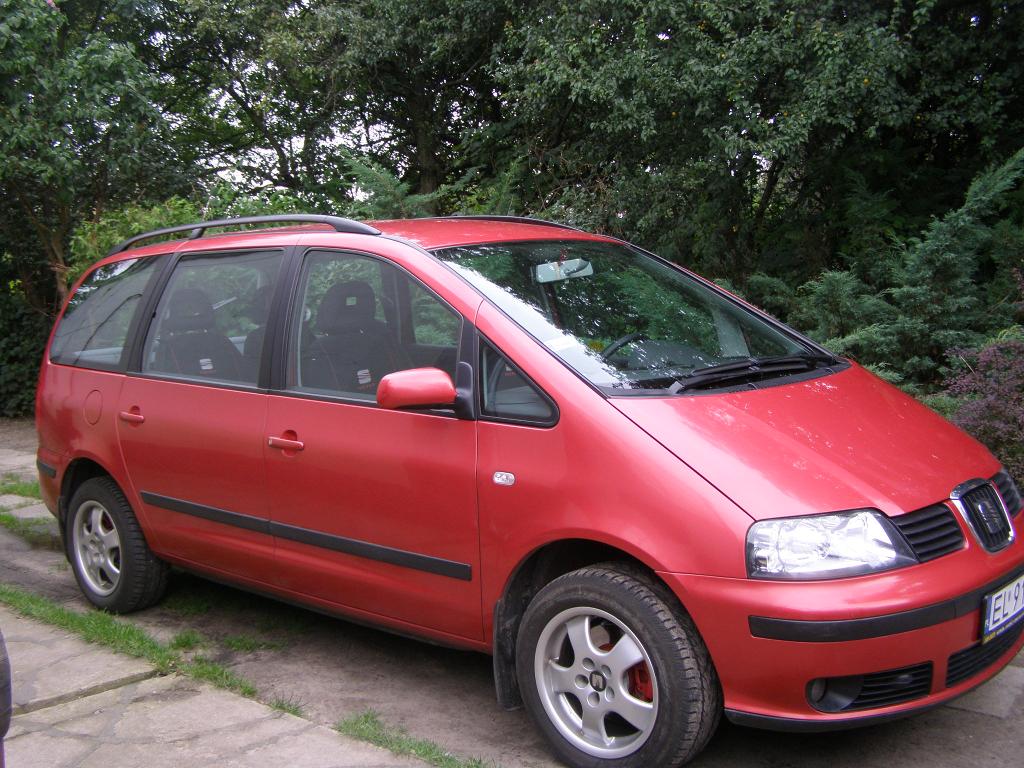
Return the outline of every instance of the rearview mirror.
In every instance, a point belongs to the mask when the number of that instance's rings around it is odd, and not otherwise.
[[[377,402],[384,409],[397,409],[413,407],[437,407],[454,405],[457,392],[449,375],[440,369],[431,367],[405,370],[385,375],[379,383],[377,390]]]
[[[537,283],[546,283],[560,281],[572,278],[579,278],[594,275],[593,265],[585,259],[575,258],[539,264],[534,268],[534,275]]]

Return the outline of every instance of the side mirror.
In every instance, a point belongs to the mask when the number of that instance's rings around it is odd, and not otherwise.
[[[396,409],[414,407],[429,407],[450,406],[455,403],[456,390],[452,381],[448,374],[437,368],[417,368],[387,374],[380,381],[377,390],[377,401],[380,406],[387,409]]]

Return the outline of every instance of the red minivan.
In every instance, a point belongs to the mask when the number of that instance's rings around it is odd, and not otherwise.
[[[691,272],[618,240],[532,219],[470,216],[364,223],[328,216],[298,215],[208,222],[141,235],[120,245],[78,282],[53,332],[42,368],[37,398],[38,464],[44,500],[60,521],[74,574],[88,600],[115,613],[142,609],[161,598],[170,565],[407,634],[493,654],[498,701],[506,708],[524,704],[561,759],[571,766],[677,766],[703,748],[723,713],[736,724],[813,731],[876,723],[946,702],[994,676],[1024,644],[1024,550],[1020,494],[1013,480],[984,447],[900,391]]]

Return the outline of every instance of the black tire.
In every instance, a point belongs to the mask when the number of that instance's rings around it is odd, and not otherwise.
[[[575,768],[670,768],[685,764],[703,749],[718,725],[722,710],[721,688],[707,649],[692,621],[665,586],[626,564],[607,563],[576,570],[549,583],[531,601],[521,622],[516,645],[517,676],[526,709],[562,761]],[[628,673],[602,665],[605,659],[612,665],[612,654],[625,639],[624,652],[615,658],[632,659],[636,645],[643,656]],[[581,658],[576,649],[579,635],[569,630],[572,623],[585,629],[595,659]],[[640,712],[652,724],[639,728],[620,718],[616,703],[637,722],[644,721],[632,711]],[[588,703],[601,726],[599,731],[583,731]],[[637,688],[638,672],[654,676],[647,688]],[[637,696],[647,710],[636,709],[623,693]],[[621,739],[623,745],[609,746],[608,738]],[[613,727],[625,735],[610,737]],[[609,675],[587,673],[594,668]],[[572,685],[576,688],[568,693],[558,693]],[[595,638],[607,641],[598,646]]]
[[[69,505],[65,532],[70,562],[80,588],[87,599],[97,607],[115,613],[128,613],[148,607],[159,601],[166,589],[169,567],[151,552],[137,519],[117,484],[110,477],[96,477],[83,482],[73,495]],[[115,532],[117,547],[108,547],[98,539],[102,535],[112,542],[111,531]],[[98,520],[98,525],[92,526],[88,520]]]

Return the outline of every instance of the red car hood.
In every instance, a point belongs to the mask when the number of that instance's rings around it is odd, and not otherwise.
[[[623,397],[611,399],[614,406],[756,519],[874,507],[894,516],[946,499],[957,484],[973,477],[992,477],[999,469],[999,462],[979,443],[918,402],[855,364],[845,371],[802,382],[761,389],[722,394],[694,394],[667,398]]]

